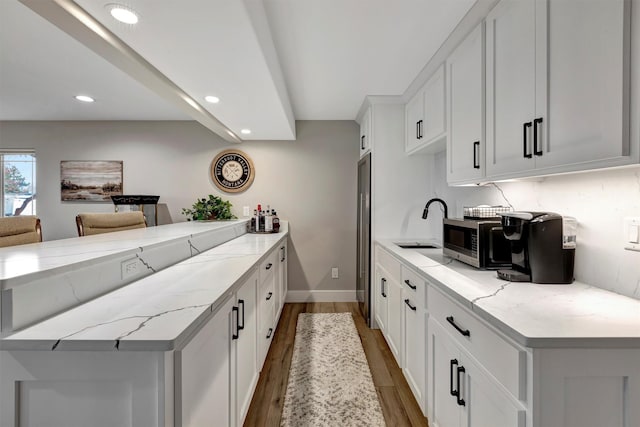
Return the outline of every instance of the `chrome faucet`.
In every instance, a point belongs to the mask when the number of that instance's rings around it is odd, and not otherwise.
[[[434,202],[438,202],[443,206],[444,210],[444,218],[448,218],[448,209],[447,205],[445,201],[439,198],[433,198],[429,200],[425,206],[424,211],[423,209],[422,219],[427,219],[429,206]]]

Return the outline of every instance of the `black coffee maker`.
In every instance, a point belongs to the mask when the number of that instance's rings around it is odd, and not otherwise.
[[[529,282],[545,284],[568,284],[574,281],[575,235],[576,224],[575,219],[561,216],[551,212],[521,212],[501,213],[501,221],[504,234],[511,244],[512,270],[498,270],[498,277],[505,280],[516,282]]]

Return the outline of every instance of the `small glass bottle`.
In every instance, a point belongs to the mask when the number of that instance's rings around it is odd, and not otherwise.
[[[278,233],[280,228],[280,223],[279,219],[275,210],[272,210],[273,220],[272,218],[273,226],[273,231],[274,233]]]

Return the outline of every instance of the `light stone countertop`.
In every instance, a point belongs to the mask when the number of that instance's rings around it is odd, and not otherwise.
[[[8,289],[19,284],[33,280],[41,276],[73,269],[77,269],[89,264],[98,259],[104,260],[110,257],[120,256],[129,252],[133,254],[142,247],[149,248],[159,244],[164,244],[169,240],[198,235],[220,229],[244,223],[247,220],[234,220],[232,221],[206,222],[196,222],[192,221],[81,237],[81,245],[78,238],[63,239],[31,244],[0,248],[0,289]]]
[[[517,342],[527,347],[598,348],[640,348],[640,301],[576,281],[569,285],[551,285],[509,282],[497,278],[496,272],[479,270],[451,258],[443,257],[441,249],[403,249],[394,244],[394,240],[380,240],[375,243],[385,249],[410,268],[427,279],[435,287]]]
[[[23,350],[150,351],[165,351],[181,348],[186,342],[227,298],[235,285],[239,286],[266,254],[288,237],[288,225],[286,221],[282,221],[280,232],[275,234],[245,234],[202,253],[32,326],[9,335],[0,340],[0,350]]]

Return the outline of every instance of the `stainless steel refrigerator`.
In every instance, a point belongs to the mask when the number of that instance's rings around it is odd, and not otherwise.
[[[357,234],[357,249],[358,253],[357,262],[357,282],[356,293],[361,312],[366,321],[368,326],[371,326],[371,284],[370,275],[371,253],[371,154],[369,153],[358,162],[358,211]]]

